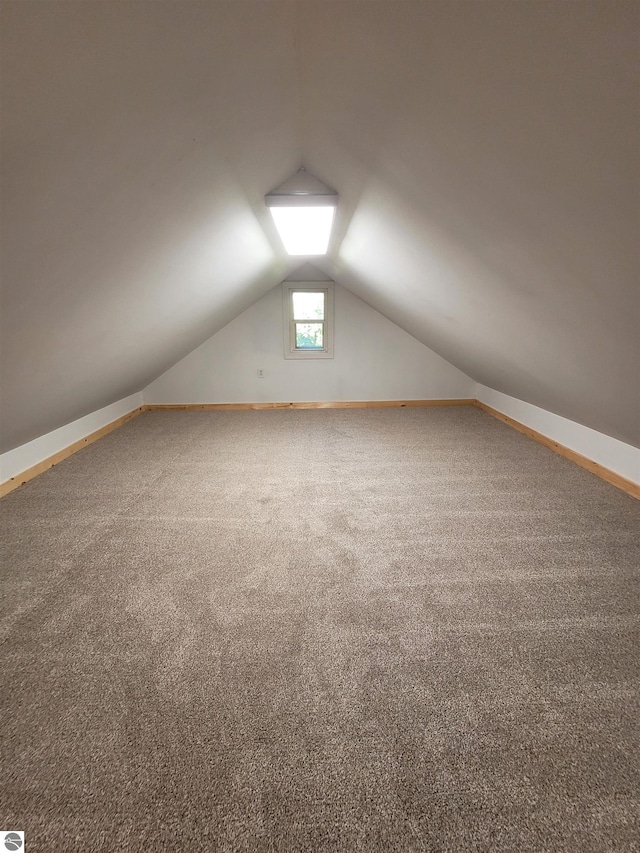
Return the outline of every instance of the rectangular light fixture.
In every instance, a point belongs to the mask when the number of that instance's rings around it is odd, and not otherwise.
[[[330,237],[335,208],[331,206],[315,207],[270,207],[271,213],[277,229],[288,255],[321,255],[326,254]]]
[[[293,255],[321,255],[327,252],[338,196],[335,191],[301,168],[296,174],[265,196],[265,203],[270,209],[276,227],[288,254]]]

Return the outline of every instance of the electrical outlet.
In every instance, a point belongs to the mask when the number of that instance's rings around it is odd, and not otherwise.
[[[257,377],[260,378],[264,378],[264,371],[262,368],[258,368],[257,371]]]

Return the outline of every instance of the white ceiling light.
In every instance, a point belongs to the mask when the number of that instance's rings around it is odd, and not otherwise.
[[[265,203],[270,209],[274,222],[288,254],[293,255],[319,255],[326,254],[338,197],[337,193],[301,167],[296,174],[265,196]]]

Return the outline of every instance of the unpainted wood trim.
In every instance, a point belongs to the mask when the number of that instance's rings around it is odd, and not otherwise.
[[[368,401],[294,402],[217,403],[205,404],[146,404],[144,408],[151,411],[173,410],[194,411],[239,410],[305,409],[364,408],[399,407],[460,406],[474,406],[476,401],[472,398],[468,399],[458,398],[454,399],[422,400]]]
[[[628,479],[559,443],[541,433],[476,399],[475,405],[482,410],[567,459],[635,498],[640,500],[640,485]]]
[[[349,408],[456,406],[475,406],[616,487],[640,500],[640,485],[562,445],[550,438],[476,399],[460,399],[387,401],[312,402],[193,404],[145,404],[124,415],[12,478],[0,484],[0,498],[137,416],[145,411],[178,410],[188,411],[203,410],[257,410],[280,409]]]
[[[4,496],[77,452],[145,411],[176,410],[251,410],[284,409],[347,408],[390,407],[446,406],[474,405],[476,401],[472,399],[445,399],[441,400],[367,401],[335,402],[279,402],[257,403],[187,404],[145,404],[119,418],[0,484],[0,499]]]
[[[127,422],[138,416],[145,410],[145,406],[140,406],[72,444],[4,482],[0,484],[0,498],[32,479],[43,473],[90,444],[96,441]]]

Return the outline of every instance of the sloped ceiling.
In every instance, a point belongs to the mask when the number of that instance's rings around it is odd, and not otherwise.
[[[640,292],[636,241],[639,233],[637,3],[623,0],[420,2],[151,2],[2,1],[2,449],[6,450],[142,388],[269,290],[301,261],[285,258],[264,208],[263,195],[303,164],[340,192],[341,206],[332,250],[319,267],[480,383],[636,444],[640,421]]]

